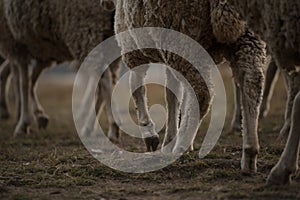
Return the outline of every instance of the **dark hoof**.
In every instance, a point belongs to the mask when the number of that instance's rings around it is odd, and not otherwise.
[[[121,144],[120,139],[120,138],[113,137],[109,137],[109,140],[116,145],[117,145]]]
[[[48,125],[49,121],[49,118],[46,116],[41,115],[43,116],[38,116],[37,120],[38,128],[41,129],[46,129]]]
[[[151,136],[153,137],[149,137],[145,139],[145,143],[147,147],[147,151],[149,152],[153,151],[153,152],[157,150],[159,143],[160,142],[158,136]]]
[[[255,150],[249,149],[245,149],[243,153],[242,159],[241,162],[241,170],[243,175],[252,175],[257,173],[257,158],[258,152]]]

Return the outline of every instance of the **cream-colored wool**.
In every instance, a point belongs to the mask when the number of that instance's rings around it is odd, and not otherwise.
[[[1,33],[0,44],[0,53],[17,67],[21,77],[21,97],[24,104],[20,120],[14,133],[18,134],[27,132],[30,124],[29,109],[28,110],[29,98],[27,92],[29,86],[28,81],[28,66],[32,59],[37,60],[37,65],[34,69],[32,77],[33,86],[43,69],[51,65],[52,61],[57,63],[76,60],[79,67],[83,60],[91,50],[107,38],[113,35],[113,21],[114,13],[106,10],[102,8],[98,0],[91,0],[87,1],[73,0],[60,1],[56,0],[42,1],[31,0],[27,1],[17,0],[0,0],[0,29]],[[42,107],[37,104],[34,112],[39,120],[39,116],[44,115]],[[119,73],[114,68],[113,73]],[[37,98],[32,93],[33,99]],[[30,91],[34,92],[34,88]]]
[[[248,28],[244,21],[240,20],[239,14],[227,5],[221,5],[218,1],[200,0],[189,0],[185,1],[181,0],[118,0],[116,6],[116,10],[115,29],[117,33],[135,28],[144,27],[161,27],[176,30],[189,36],[201,44],[215,60],[217,64],[225,58],[230,61],[235,80],[238,84],[241,95],[241,101],[243,109],[243,133],[244,137],[243,148],[242,170],[246,172],[251,172],[256,171],[256,161],[259,148],[257,132],[258,115],[262,96],[263,82],[264,78],[263,71],[263,67],[266,61],[265,44]],[[182,73],[192,86],[197,96],[202,118],[208,112],[211,102],[211,98],[208,92],[210,88],[205,84],[202,77],[179,57],[153,50],[144,50],[130,53],[124,56],[124,60],[128,66],[132,68],[139,65],[151,62],[165,63]],[[133,34],[130,38],[118,38],[120,46],[124,49],[135,39]],[[148,118],[146,121],[151,124],[151,122]]]
[[[277,164],[273,169],[268,179],[269,183],[276,184],[285,184],[290,182],[291,175],[297,171],[298,163],[300,136],[300,128],[297,124],[300,116],[299,105],[300,77],[300,73],[296,66],[300,66],[300,1],[278,0],[247,0],[243,1],[237,0],[227,0],[226,3],[235,8],[248,23],[253,30],[260,35],[267,44],[270,52],[277,65],[281,68],[287,81],[288,91],[288,96],[285,119],[285,123],[280,133],[282,137],[288,138],[287,144],[279,162]]]

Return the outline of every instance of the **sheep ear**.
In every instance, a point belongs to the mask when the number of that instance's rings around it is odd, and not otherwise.
[[[115,5],[113,0],[100,0],[100,5],[106,10],[111,11],[115,10]]]

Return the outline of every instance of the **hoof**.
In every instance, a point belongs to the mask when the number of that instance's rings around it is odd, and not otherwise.
[[[252,152],[248,152],[246,149],[244,153],[243,151],[243,156],[241,162],[241,166],[242,174],[247,175],[251,175],[256,173],[257,171],[257,153]]]
[[[48,125],[49,121],[49,118],[45,115],[41,115],[37,117],[37,122],[39,130],[40,129],[46,129]]]
[[[109,140],[113,143],[117,145],[118,145],[122,142],[120,142],[120,138],[111,136],[109,136]]]
[[[108,139],[109,137],[110,141],[117,145],[121,144],[120,137],[121,133],[120,135],[120,130],[118,125],[115,122],[112,127],[110,127],[108,134]]]
[[[147,149],[148,152],[154,151],[153,152],[157,150],[159,143],[160,143],[159,138],[158,136],[151,136],[153,137],[149,137],[145,139],[144,138]]]
[[[17,126],[14,132],[14,137],[18,137],[18,136],[30,134],[30,127],[29,123],[23,123],[25,124],[21,124],[17,125]]]
[[[287,185],[291,183],[291,174],[293,174],[289,171],[280,169],[278,167],[274,167],[269,175],[267,179],[267,185]]]

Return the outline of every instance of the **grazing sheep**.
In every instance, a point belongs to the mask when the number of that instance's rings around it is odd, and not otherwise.
[[[90,51],[105,39],[113,35],[113,13],[104,10],[96,0],[84,2],[78,0],[58,1],[45,1],[41,2],[33,0],[24,2],[20,0],[3,0],[0,4],[1,11],[0,16],[0,30],[8,30],[0,40],[0,52],[4,53],[5,57],[15,64],[19,71],[20,76],[21,96],[21,116],[15,131],[15,134],[27,133],[30,123],[30,119],[28,109],[29,97],[28,90],[29,86],[28,79],[28,66],[31,60],[34,59],[38,62],[32,74],[32,86],[31,95],[37,100],[34,90],[34,86],[39,76],[43,69],[49,66],[54,62],[60,63],[65,61],[78,60],[78,67]],[[110,96],[112,85],[110,69],[103,75],[109,78],[100,80],[100,85],[108,95],[105,95],[105,102],[110,102]],[[119,130],[115,128],[116,124],[110,116],[110,130],[115,130],[109,133],[109,137],[114,140],[118,140]],[[39,116],[43,111],[38,102],[33,101],[34,105],[35,115]],[[110,108],[110,103],[105,104]],[[118,60],[114,64],[119,65]]]
[[[224,57],[231,62],[231,67],[241,95],[241,102],[243,109],[243,147],[242,170],[245,172],[255,172],[257,168],[256,163],[259,149],[257,129],[259,110],[262,97],[263,83],[264,78],[263,69],[266,59],[265,44],[254,34],[249,30],[244,22],[239,19],[238,14],[229,7],[218,3],[205,0],[197,1],[199,0],[176,1],[168,0],[161,1],[157,0],[118,0],[116,6],[116,10],[115,29],[117,33],[135,28],[146,27],[160,27],[172,29],[183,33],[191,37],[201,44],[213,57],[217,63]],[[151,62],[165,63],[183,74],[193,88],[198,98],[201,117],[204,117],[208,110],[210,105],[211,99],[208,86],[204,83],[203,78],[187,63],[175,55],[171,55],[153,50],[145,50],[141,51],[136,51],[125,55],[123,59],[130,68]],[[139,123],[144,126],[145,135],[149,134],[153,137],[145,141],[147,146],[155,150],[157,146],[157,134],[153,129],[153,124],[150,118],[146,105],[145,92],[145,88],[143,86],[134,92],[133,96],[138,113],[139,119]],[[167,142],[174,137],[178,130],[178,108],[179,102],[167,90],[166,93],[168,101],[168,117],[167,128],[166,132]],[[134,41],[134,36],[131,38],[118,38],[119,43],[122,48],[126,48],[128,42]],[[133,83],[144,77],[138,77],[133,73]],[[180,126],[178,136],[185,130]],[[187,114],[183,112],[181,119],[185,119]],[[179,147],[175,145],[173,151],[177,151]],[[182,100],[183,106],[187,103]]]
[[[228,0],[223,3],[227,3],[233,6],[240,12],[242,17],[245,18],[251,28],[256,32],[267,42],[270,52],[276,63],[281,69],[287,81],[288,91],[288,100],[286,110],[285,123],[281,133],[282,135],[289,134],[285,149],[278,163],[272,170],[268,178],[268,182],[271,184],[285,184],[290,182],[291,175],[297,171],[298,163],[300,136],[299,124],[297,122],[300,116],[300,72],[298,71],[296,66],[300,65],[300,1],[276,0],[267,0],[263,1],[257,0],[247,0],[243,1],[235,0]]]

